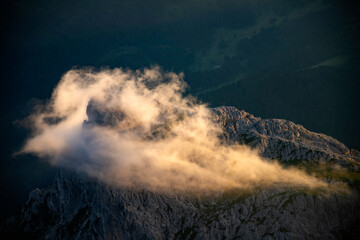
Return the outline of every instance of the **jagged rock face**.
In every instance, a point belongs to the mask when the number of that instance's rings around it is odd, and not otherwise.
[[[7,236],[16,237],[33,237],[37,239],[237,239],[319,239],[356,238],[355,232],[349,235],[357,227],[356,223],[360,220],[359,207],[359,199],[356,194],[344,195],[333,193],[309,192],[304,189],[276,188],[246,192],[218,193],[200,197],[187,195],[163,194],[133,189],[122,189],[99,182],[86,176],[64,170],[58,173],[54,185],[46,189],[37,189],[32,192],[28,201],[21,214],[9,221],[7,228]],[[349,155],[349,151],[343,144],[328,136],[308,131],[301,126],[285,120],[269,119],[263,120],[243,111],[230,107],[213,108],[215,118],[226,128],[225,139],[247,144],[258,149],[265,157],[288,161],[296,159],[304,159],[310,161],[337,159],[340,163],[359,162],[357,157]]]
[[[259,150],[264,157],[272,159],[277,159],[283,161],[315,161],[324,160],[322,161],[336,160],[339,164],[351,167],[352,165],[348,163],[354,160],[359,162],[359,158],[355,156],[357,154],[350,154],[350,150],[343,144],[332,137],[322,134],[309,131],[302,126],[287,120],[279,119],[262,119],[246,112],[242,110],[238,110],[233,107],[219,107],[213,109],[215,117],[225,128],[225,136],[227,140],[234,141],[248,145]]]
[[[182,196],[183,197],[111,187],[79,175],[63,171],[58,174],[55,185],[45,190],[37,189],[33,191],[20,219],[22,229],[26,232],[31,232],[35,238],[52,239],[223,239],[243,238],[248,239],[315,239],[333,239],[339,236],[358,218],[356,201],[354,197],[336,195],[328,196],[315,195],[277,189],[270,190],[238,197],[213,196],[206,200]]]

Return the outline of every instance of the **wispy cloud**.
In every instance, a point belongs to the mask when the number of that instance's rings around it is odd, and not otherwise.
[[[54,91],[48,104],[29,117],[32,123],[33,135],[28,139],[21,152],[32,153],[49,160],[51,164],[74,169],[85,173],[111,184],[131,187],[135,186],[158,191],[195,191],[222,190],[232,188],[247,189],[257,186],[269,186],[279,184],[287,184],[311,187],[323,187],[324,183],[296,169],[284,169],[277,163],[264,160],[254,151],[245,146],[235,145],[228,146],[221,143],[218,137],[223,129],[213,121],[211,110],[206,105],[197,103],[191,96],[184,97],[182,94],[186,86],[182,73],[164,72],[158,66],[134,71],[120,69],[95,71],[87,69],[71,70],[64,75]]]

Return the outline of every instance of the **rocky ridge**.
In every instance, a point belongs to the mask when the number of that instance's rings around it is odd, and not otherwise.
[[[230,192],[218,193],[204,197],[154,193],[137,189],[122,189],[102,183],[83,175],[65,170],[58,172],[54,185],[44,189],[36,189],[31,192],[29,199],[19,215],[9,220],[4,237],[28,237],[38,239],[237,239],[327,239],[356,238],[356,225],[360,218],[359,209],[359,198],[356,192],[349,195],[311,191],[304,189],[292,189],[281,187],[264,190],[254,190],[250,192]],[[311,132],[289,121],[276,119],[261,119],[232,107],[213,108],[214,118],[225,127],[224,139],[230,142],[235,141],[246,144],[257,149],[264,157],[285,162],[301,161],[316,162],[335,162],[353,173],[358,175],[357,168],[360,158],[352,155],[348,148],[335,139],[325,135]]]
[[[351,152],[344,144],[333,138],[324,134],[312,132],[299,125],[287,120],[279,119],[262,119],[242,110],[238,110],[233,107],[219,107],[213,109],[215,117],[225,129],[225,138],[229,141],[236,141],[240,143],[248,145],[258,150],[264,157],[272,159],[277,159],[284,162],[289,161],[326,161],[335,160],[340,164],[349,167],[356,167],[357,164],[352,165],[351,162],[358,162],[360,158],[355,154],[351,154]]]

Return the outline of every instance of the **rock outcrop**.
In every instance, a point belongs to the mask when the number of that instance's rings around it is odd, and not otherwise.
[[[299,125],[287,120],[279,119],[262,119],[246,112],[242,110],[238,110],[233,107],[219,107],[212,110],[214,111],[216,119],[225,127],[225,136],[227,140],[239,142],[250,146],[259,150],[264,157],[272,159],[277,159],[283,161],[326,161],[335,160],[342,165],[354,166],[350,164],[354,160],[358,162],[360,158],[354,154],[350,154],[350,151],[344,144],[333,138],[324,134],[312,132]]]

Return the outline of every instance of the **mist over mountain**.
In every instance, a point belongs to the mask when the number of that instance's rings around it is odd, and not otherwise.
[[[1,11],[2,31],[0,66],[2,74],[1,101],[1,143],[1,191],[7,195],[1,198],[1,220],[5,219],[14,214],[16,209],[24,203],[33,188],[49,186],[55,176],[56,168],[50,167],[47,162],[31,155],[19,155],[14,158],[13,153],[21,150],[30,132],[21,126],[20,120],[32,113],[34,106],[43,105],[49,98],[64,73],[75,66],[93,66],[98,69],[102,67],[119,67],[137,69],[157,64],[170,71],[183,72],[189,87],[186,91],[212,106],[233,106],[264,118],[278,118],[291,120],[314,132],[320,132],[338,139],[351,149],[360,149],[359,82],[359,9],[355,1],[287,1],[283,0],[263,1],[171,1],[56,1],[17,0],[5,4]]]
[[[102,179],[89,177],[80,170],[63,169],[59,171],[52,186],[42,189],[33,190],[28,201],[19,214],[9,220],[2,230],[2,237],[38,239],[87,239],[91,238],[124,239],[229,239],[237,238],[254,239],[300,239],[304,238],[319,239],[357,239],[358,233],[357,224],[360,219],[358,189],[360,152],[351,151],[340,142],[328,136],[308,131],[303,127],[286,120],[274,119],[262,119],[232,107],[220,107],[211,110],[215,121],[225,129],[223,138],[228,144],[245,143],[258,150],[263,157],[269,159],[275,158],[284,164],[300,167],[323,181],[324,185],[309,185],[304,182],[283,181],[290,178],[286,174],[291,168],[276,172],[284,177],[275,184],[261,184],[256,187],[245,188],[241,185],[232,185],[228,188],[209,188],[217,177],[215,171],[207,185],[199,185],[198,179],[193,179],[197,184],[197,192],[191,191],[194,186],[179,180],[181,169],[173,176],[181,188],[166,184],[167,192],[162,188],[148,189],[150,178],[136,186],[127,184],[122,169],[118,169],[120,178]],[[263,172],[263,178],[273,175],[272,164],[265,168],[252,156],[246,160],[251,165],[236,173],[245,181],[250,182],[245,171],[254,175],[251,164]],[[89,119],[92,125],[111,126],[111,115],[88,111]],[[138,177],[146,171],[154,173],[153,163],[149,163],[145,170],[138,169]],[[200,162],[205,171],[214,162]],[[166,178],[166,172],[154,177]],[[295,178],[300,172],[291,172]],[[238,149],[239,153],[245,149]],[[176,164],[168,159],[169,163]]]

